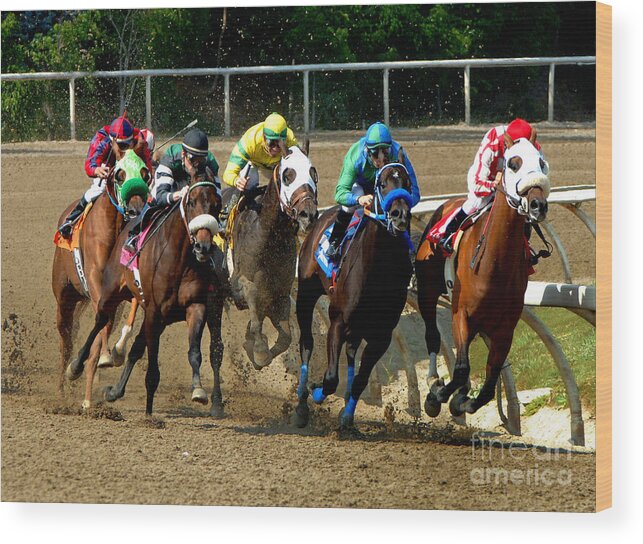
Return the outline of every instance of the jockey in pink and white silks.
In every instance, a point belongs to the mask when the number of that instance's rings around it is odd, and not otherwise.
[[[504,162],[505,150],[504,133],[509,135],[514,142],[522,138],[531,139],[534,130],[527,121],[517,118],[506,126],[502,125],[491,128],[483,138],[467,176],[468,192],[467,200],[436,226],[432,233],[433,240],[448,253],[453,251],[451,237],[468,216],[483,208],[492,201],[497,187],[501,180]],[[542,154],[541,146],[535,141],[533,146]],[[547,171],[548,167],[545,161]]]

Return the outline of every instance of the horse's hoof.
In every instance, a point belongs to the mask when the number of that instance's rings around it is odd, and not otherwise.
[[[294,414],[294,423],[298,428],[302,428],[306,427],[309,421],[309,417],[310,411],[306,402],[298,404],[295,409]]]
[[[349,429],[354,427],[354,415],[345,413],[345,408],[340,413],[339,419],[340,427],[345,429]]]
[[[253,350],[254,346],[254,342],[251,340],[246,340],[243,345],[243,348],[246,353],[249,360],[254,363],[253,356],[254,358]]]
[[[91,403],[89,400],[85,399],[82,403],[81,407],[83,411],[85,411],[89,409],[91,405]]]
[[[119,397],[116,395],[115,390],[113,386],[108,386],[104,388],[103,392],[103,396],[104,400],[108,402],[112,402],[116,401]]]
[[[107,353],[105,354],[101,354],[101,355],[97,364],[98,369],[99,368],[110,368],[114,366],[114,363],[111,354]]]
[[[453,396],[449,404],[449,409],[452,416],[457,417],[461,416],[465,410],[464,406],[468,399],[467,392],[468,394],[468,389],[464,387],[457,390]]]
[[[191,398],[192,401],[200,404],[204,404],[204,405],[208,403],[208,397],[206,392],[202,387],[198,387],[193,390]]]
[[[440,403],[432,392],[428,392],[424,405],[425,412],[428,416],[433,418],[438,416],[440,413],[442,404]]]
[[[267,350],[261,350],[257,351],[255,348],[253,358],[251,359],[254,367],[256,370],[260,370],[265,367],[269,365],[272,361],[272,357],[270,351],[266,349]]]
[[[81,366],[80,370],[76,368],[79,365],[74,365],[73,361],[72,363],[71,363],[67,366],[65,374],[68,381],[74,381],[78,379],[82,374],[83,370]]]
[[[112,362],[114,367],[119,367],[123,365],[125,361],[125,350],[121,351],[116,348],[118,347],[114,347],[112,350],[111,354]]]
[[[213,402],[210,413],[211,417],[215,419],[223,419],[225,416],[224,411],[224,407],[222,403],[215,403]]]

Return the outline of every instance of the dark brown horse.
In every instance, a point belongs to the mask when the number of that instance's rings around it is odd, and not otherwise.
[[[188,359],[193,370],[192,401],[207,404],[208,400],[200,379],[201,353],[201,339],[206,320],[211,333],[210,356],[215,379],[212,397],[212,416],[223,417],[223,407],[220,388],[219,370],[223,354],[223,345],[221,337],[221,323],[223,300],[211,263],[212,253],[218,249],[211,239],[218,231],[217,217],[221,209],[221,198],[212,173],[193,173],[188,192],[171,211],[156,233],[143,247],[139,255],[140,287],[136,282],[133,272],[120,264],[120,247],[129,233],[124,230],[117,243],[117,248],[112,254],[105,270],[100,301],[98,305],[95,324],[78,356],[70,365],[73,373],[81,373],[94,338],[115,312],[119,303],[134,296],[145,311],[143,324],[134,341],[118,384],[105,390],[105,400],[113,401],[123,396],[128,379],[135,364],[148,349],[148,366],[145,380],[147,392],[146,414],[152,414],[154,396],[160,379],[158,355],[160,337],[166,326],[184,319],[188,325],[189,344]]]
[[[56,246],[52,268],[52,288],[57,304],[57,327],[60,337],[61,370],[59,384],[59,389],[62,395],[66,368],[71,354],[75,310],[79,302],[91,301],[95,311],[100,295],[103,272],[116,240],[124,225],[124,213],[129,217],[137,216],[146,204],[145,198],[140,195],[132,196],[125,205],[125,209],[120,213],[116,206],[113,176],[106,179],[107,189],[94,203],[83,224],[79,241],[79,253],[80,265],[76,264],[73,252]],[[88,408],[91,403],[92,385],[97,364],[112,365],[107,342],[113,324],[110,320],[92,348],[87,374],[83,407]],[[75,201],[64,212],[58,220],[59,227],[79,201]],[[79,377],[68,375],[72,380]]]
[[[313,348],[312,320],[315,304],[322,294],[327,294],[330,300],[329,311],[330,325],[327,337],[327,367],[322,386],[313,387],[312,394],[314,402],[321,403],[329,395],[335,392],[339,382],[338,367],[341,349],[345,342],[348,361],[348,380],[346,405],[340,417],[341,426],[352,426],[356,404],[367,384],[372,369],[388,348],[392,335],[405,305],[412,268],[409,252],[408,230],[411,219],[410,177],[400,156],[400,164],[389,164],[380,169],[376,178],[376,213],[366,214],[362,228],[357,232],[348,251],[344,249],[343,262],[336,286],[332,286],[313,255],[323,233],[335,220],[338,208],[331,208],[322,215],[302,246],[299,258],[297,303],[297,318],[301,334],[300,339],[301,366],[295,422],[300,427],[305,427],[309,418],[307,378],[309,364]],[[356,352],[362,341],[366,341],[358,374],[354,377]]]
[[[236,301],[242,300],[240,307],[247,305],[250,313],[244,348],[250,360],[257,369],[265,367],[278,355],[287,350],[291,342],[290,317],[290,295],[295,276],[297,232],[308,233],[317,218],[317,174],[308,157],[307,142],[303,150],[298,147],[282,150],[283,156],[263,194],[254,198],[248,197],[240,203],[238,215],[233,225],[232,236],[233,271],[230,282]],[[262,330],[263,322],[267,316],[279,333],[275,344],[270,349]]]
[[[457,417],[464,412],[473,413],[493,398],[498,377],[511,347],[514,330],[522,312],[528,277],[529,258],[526,250],[525,233],[526,218],[534,222],[540,222],[546,218],[549,187],[546,165],[531,141],[521,139],[514,142],[505,134],[505,168],[502,181],[491,209],[463,234],[457,256],[457,265],[451,301],[453,316],[452,326],[457,354],[452,380],[446,385],[438,378],[436,361],[440,346],[440,336],[436,322],[436,309],[439,296],[446,292],[444,276],[445,257],[429,240],[424,241],[415,264],[418,289],[418,304],[426,326],[425,338],[430,358],[429,379],[431,388],[424,405],[427,414],[435,418],[440,411],[441,405],[455,393],[450,404],[450,412]],[[469,362],[469,346],[477,334],[486,335],[489,340],[489,352],[486,369],[486,381],[476,398],[468,398]],[[435,223],[462,202],[451,199],[436,211],[425,231],[423,239]]]

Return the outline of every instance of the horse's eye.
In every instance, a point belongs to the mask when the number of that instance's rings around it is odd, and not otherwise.
[[[297,174],[295,170],[291,168],[286,168],[283,173],[282,178],[282,183],[287,186],[291,184],[295,179]]]
[[[311,167],[310,170],[310,176],[312,180],[313,180],[315,184],[318,184],[318,175],[316,169],[313,167]]]
[[[517,172],[522,166],[523,160],[519,157],[513,157],[508,161],[507,165],[513,172]]]
[[[193,199],[190,199],[187,204],[187,205],[189,208],[193,208],[195,207],[195,203]]]

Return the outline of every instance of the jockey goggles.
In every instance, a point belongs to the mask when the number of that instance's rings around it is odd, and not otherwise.
[[[381,150],[384,154],[386,156],[390,155],[391,147],[390,145],[381,145],[383,146],[373,147],[371,148],[367,147],[367,153],[371,156],[375,157],[379,156]]]
[[[275,148],[280,146],[281,139],[274,139],[266,138],[266,144],[268,148]]]
[[[129,139],[124,140],[111,137],[112,141],[116,142],[117,146],[122,150],[128,149],[130,148],[134,138],[130,137]]]

